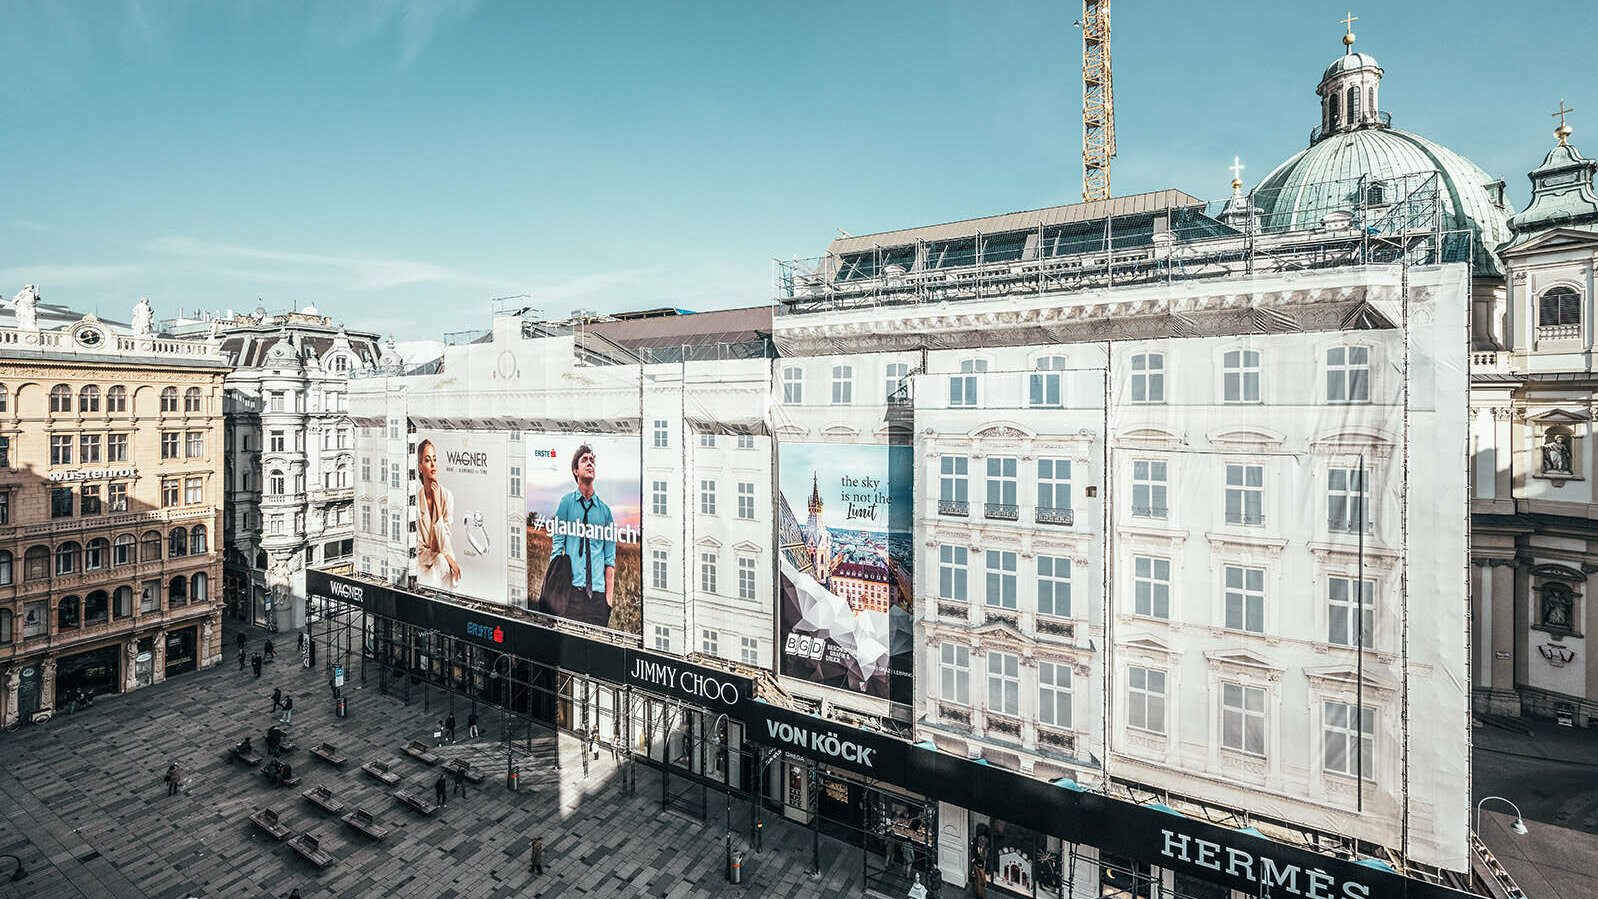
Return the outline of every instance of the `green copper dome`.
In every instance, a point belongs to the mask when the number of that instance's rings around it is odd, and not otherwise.
[[[1338,58],[1325,70],[1322,80],[1324,81],[1344,72],[1350,71],[1360,68],[1381,68],[1374,57],[1368,54],[1356,52],[1347,54]]]

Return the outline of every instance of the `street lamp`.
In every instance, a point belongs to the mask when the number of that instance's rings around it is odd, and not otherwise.
[[[507,756],[507,772],[506,783],[507,789],[515,789],[515,779],[513,767],[511,736],[508,727],[508,711],[511,697],[510,672],[512,657],[508,652],[498,658],[494,664],[492,674],[497,677],[500,660],[505,662],[506,673],[501,682],[502,694],[501,698],[502,716],[502,729],[505,741]]]
[[[721,713],[712,725],[712,740],[720,746],[721,765],[726,802],[725,823],[725,858],[727,877],[731,879],[733,858],[732,835],[730,821],[731,794],[730,775],[727,741],[723,737],[724,729],[729,716],[725,713]]]
[[[1517,835],[1526,835],[1528,831],[1518,807],[1512,801],[1500,796],[1486,796],[1476,804],[1475,830],[1479,837],[1481,829],[1481,814],[1483,804],[1490,800],[1503,801],[1514,809],[1516,816],[1515,820],[1509,829]]]
[[[11,854],[2,854],[0,859],[11,859],[17,864],[9,879],[10,882],[15,882],[24,879],[28,873],[24,867],[22,861],[19,856]]]

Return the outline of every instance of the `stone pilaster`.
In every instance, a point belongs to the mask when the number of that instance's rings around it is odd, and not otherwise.
[[[166,652],[166,643],[167,631],[164,629],[156,632],[153,636],[152,684],[164,683],[165,678]]]
[[[20,716],[18,708],[19,698],[20,674],[17,668],[14,666],[5,670],[3,686],[4,692],[0,700],[0,724],[7,727],[16,725]]]
[[[1488,613],[1491,621],[1491,652],[1489,691],[1489,709],[1492,713],[1519,716],[1518,695],[1514,692],[1516,660],[1516,572],[1514,561],[1509,559],[1493,559],[1488,561],[1491,582]]]

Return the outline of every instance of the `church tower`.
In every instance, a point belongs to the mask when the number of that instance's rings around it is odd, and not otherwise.
[[[1379,112],[1378,92],[1383,70],[1372,55],[1351,51],[1355,38],[1351,26],[1356,17],[1351,16],[1343,22],[1349,28],[1343,39],[1346,53],[1327,68],[1317,89],[1322,101],[1322,121],[1316,139],[1367,127],[1385,127],[1387,123]]]

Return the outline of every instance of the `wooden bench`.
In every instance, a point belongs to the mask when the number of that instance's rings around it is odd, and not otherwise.
[[[263,760],[262,756],[252,748],[247,754],[241,749],[242,743],[231,747],[227,750],[226,755],[227,760],[232,761],[239,761],[251,766],[260,765]]]
[[[429,749],[426,744],[419,741],[413,740],[403,748],[405,753],[429,765],[437,765],[441,758]]]
[[[330,814],[338,815],[344,810],[345,806],[343,802],[338,799],[334,793],[325,786],[318,786],[301,794],[304,799],[318,806]]]
[[[443,768],[454,774],[458,772],[464,774],[465,779],[474,784],[480,784],[487,778],[485,773],[472,767],[470,762],[462,759],[452,759],[444,763]]]
[[[318,746],[308,750],[311,754],[336,767],[342,766],[347,759],[343,756],[338,754],[335,746],[324,741]]]
[[[381,840],[389,833],[389,828],[377,824],[371,814],[360,809],[356,809],[342,816],[341,820],[351,827],[361,832],[373,840]]]
[[[270,809],[260,809],[250,816],[249,820],[258,826],[274,839],[281,842],[292,833],[292,829],[280,821],[276,812]]]
[[[308,831],[289,841],[288,844],[294,851],[319,868],[324,868],[330,865],[334,860],[333,856],[320,848],[318,838]]]
[[[270,782],[280,786],[289,787],[297,786],[303,778],[292,774],[292,768],[277,759],[273,759],[260,769]]]
[[[373,761],[363,765],[362,770],[387,785],[393,785],[399,782],[401,778],[397,772],[392,771],[388,763],[384,762]]]
[[[409,790],[400,790],[393,793],[394,798],[407,805],[425,816],[431,816],[439,809],[439,805]]]

